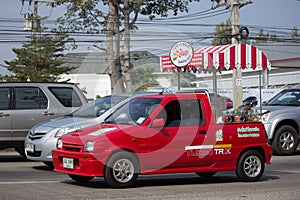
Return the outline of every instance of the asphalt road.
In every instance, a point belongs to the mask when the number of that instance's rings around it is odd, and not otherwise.
[[[136,187],[128,189],[113,189],[106,185],[103,178],[97,178],[87,184],[78,184],[73,181],[66,175],[54,172],[48,169],[43,163],[37,162],[27,161],[23,159],[15,153],[0,152],[0,199],[40,199],[95,199],[134,200],[138,199],[143,200],[199,200],[203,199],[224,200],[257,199],[262,200],[273,199],[271,200],[283,199],[288,200],[295,199],[300,199],[300,149],[296,155],[283,157],[275,156],[272,157],[272,164],[266,166],[266,170],[260,181],[248,183],[238,181],[234,172],[219,172],[215,176],[208,180],[204,180],[193,174],[177,174],[167,175],[141,176]]]

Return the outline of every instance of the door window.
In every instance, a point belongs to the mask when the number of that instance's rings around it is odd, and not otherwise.
[[[0,88],[0,110],[6,110],[10,109],[10,99],[9,90],[10,92],[9,88]]]
[[[204,119],[203,121],[203,116],[200,104],[201,103],[197,100],[175,100],[170,102],[165,106],[165,110],[161,111],[163,112],[158,115],[165,115],[166,121],[165,119],[166,123],[165,126],[169,127],[188,126],[196,126],[203,125]]]
[[[48,104],[48,101],[45,94],[44,94],[40,88],[36,87],[15,87],[15,109],[46,109]]]

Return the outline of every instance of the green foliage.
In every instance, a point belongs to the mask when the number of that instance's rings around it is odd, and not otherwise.
[[[152,72],[155,70],[148,68],[146,70],[144,69],[132,69],[131,72],[132,78],[133,88],[135,88],[135,91],[142,91],[150,87],[158,87],[159,85],[159,84],[156,79],[158,77]]]
[[[230,19],[227,19],[225,23],[223,22],[220,24],[216,26],[215,31],[215,36],[211,42],[213,46],[224,45],[231,44],[231,40],[232,30]]]
[[[167,17],[169,13],[169,11],[173,11],[172,15],[173,14],[175,16],[180,12],[188,12],[188,9],[189,3],[193,2],[198,2],[201,0],[184,0],[180,1],[176,0],[147,0],[149,1],[144,1],[143,5],[141,6],[140,13],[143,15],[148,15],[150,19],[154,19],[156,15],[163,17]]]
[[[270,41],[276,41],[277,39],[277,38],[276,34],[270,34],[268,33],[264,34],[264,30],[262,28],[261,30],[260,28],[259,35],[254,42],[254,43],[258,44],[256,43],[264,43]]]
[[[60,75],[68,72],[74,68],[62,66],[64,62],[62,58],[63,55],[62,52],[67,49],[66,44],[72,41],[67,35],[58,33],[55,35],[39,35],[41,36],[30,38],[32,39],[23,44],[22,48],[14,48],[13,51],[16,54],[17,58],[11,61],[4,61],[8,66],[8,70],[12,71],[15,75],[12,80],[25,81],[29,80],[33,81],[54,82],[59,80]]]

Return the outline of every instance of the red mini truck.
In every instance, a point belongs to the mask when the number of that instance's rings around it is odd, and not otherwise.
[[[213,176],[217,171],[235,171],[238,178],[242,181],[257,181],[264,174],[265,164],[270,164],[272,149],[267,143],[267,139],[263,124],[259,122],[252,122],[217,124],[214,119],[209,98],[207,93],[182,93],[180,94],[165,94],[141,96],[135,97],[108,117],[103,124],[78,130],[63,136],[58,140],[57,149],[53,151],[53,159],[55,171],[68,174],[74,180],[80,182],[86,182],[96,177],[104,177],[106,182],[112,187],[117,188],[132,187],[137,181],[139,175],[178,173],[189,173],[194,172],[200,176],[205,177]]]

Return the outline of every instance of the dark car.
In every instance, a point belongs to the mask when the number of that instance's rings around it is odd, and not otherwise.
[[[254,107],[257,106],[258,102],[258,100],[256,96],[250,96],[248,97],[243,100],[243,104],[246,104],[247,102],[252,106],[250,107]]]

